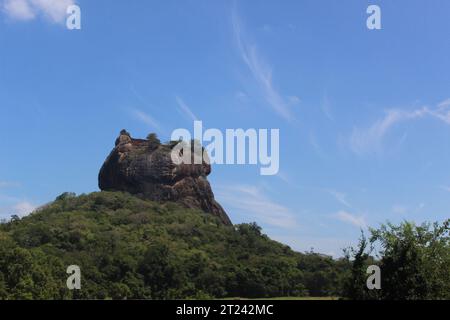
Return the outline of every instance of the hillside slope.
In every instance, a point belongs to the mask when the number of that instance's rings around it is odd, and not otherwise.
[[[99,192],[76,197],[66,193],[44,208],[23,219],[15,219],[0,226],[0,299],[67,299],[78,298],[101,299],[152,299],[234,297],[315,296],[339,295],[342,281],[348,269],[347,263],[314,253],[303,254],[295,252],[287,246],[269,239],[256,224],[245,224],[234,226],[226,226],[216,217],[198,210],[190,210],[173,203],[159,204],[120,192]],[[80,265],[82,277],[82,290],[69,291],[66,286],[66,268],[70,265]]]

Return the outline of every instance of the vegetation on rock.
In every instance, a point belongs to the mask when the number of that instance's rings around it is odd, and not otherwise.
[[[100,299],[162,299],[230,297],[325,296],[337,296],[341,291],[340,285],[348,267],[344,260],[336,261],[329,257],[314,253],[302,254],[293,251],[287,246],[269,239],[255,223],[232,226],[224,225],[217,217],[199,210],[187,209],[173,203],[160,204],[120,192],[98,192],[76,197],[66,193],[51,204],[27,217],[0,226],[0,299],[68,299],[77,298]],[[82,290],[69,291],[66,286],[66,268],[70,265],[77,265],[81,268]]]
[[[248,298],[313,296],[318,297],[341,297],[353,299],[450,299],[450,268],[449,223],[417,226],[406,222],[397,227],[390,224],[372,230],[370,239],[362,238],[358,247],[347,252],[347,256],[337,260],[314,252],[299,253],[263,234],[261,228],[255,223],[231,226],[223,224],[219,218],[200,210],[188,209],[171,202],[161,204],[120,192],[99,192],[86,195],[77,196],[65,192],[52,203],[21,219],[17,217],[0,225],[0,299],[162,299],[243,297]],[[66,286],[66,270],[69,265],[77,265],[81,268],[82,290],[68,290]],[[367,290],[367,265],[377,264],[381,267],[382,290]],[[373,248],[379,248],[375,256]]]

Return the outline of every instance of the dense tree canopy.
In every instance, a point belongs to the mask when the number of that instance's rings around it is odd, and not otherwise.
[[[267,237],[256,223],[226,226],[212,215],[195,210],[186,209],[172,203],[159,204],[120,192],[99,192],[78,196],[65,192],[52,203],[21,219],[17,217],[0,225],[0,299],[155,299],[298,296],[337,296],[353,299],[450,299],[450,256],[449,223],[419,226],[406,222],[398,226],[388,224],[372,230],[369,238],[362,237],[358,247],[347,251],[347,257],[338,260],[313,252],[299,253]],[[77,265],[81,268],[82,290],[68,290],[66,268],[71,265]],[[368,264],[381,267],[381,290],[368,290],[366,285]]]
[[[375,299],[398,300],[427,299],[450,299],[450,219],[442,224],[434,223],[433,225],[426,223],[419,226],[409,222],[405,222],[397,226],[389,223],[378,228],[370,230],[371,236],[369,240],[362,235],[358,248],[349,250],[349,258],[353,258],[351,276],[346,283],[344,295],[354,299]],[[367,273],[366,275],[367,265],[379,265],[381,272],[381,290],[368,290],[366,283]]]
[[[160,204],[140,199],[125,193],[100,192],[77,197],[70,193],[64,193],[51,204],[27,217],[13,220],[0,226],[0,298],[5,299],[69,299],[73,298],[116,299],[144,298],[153,299],[188,298],[300,296],[336,296],[340,294],[342,280],[348,265],[344,260],[336,261],[329,257],[314,253],[303,254],[292,251],[289,247],[269,239],[255,223],[232,226],[225,226],[212,215],[193,210],[188,210],[172,203]],[[66,268],[70,265],[80,265],[82,277],[82,290],[69,291],[66,286]]]

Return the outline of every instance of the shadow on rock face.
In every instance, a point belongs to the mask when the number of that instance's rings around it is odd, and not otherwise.
[[[153,201],[163,202],[170,201],[176,202],[188,208],[200,209],[216,216],[226,225],[232,225],[228,216],[219,203],[215,201],[213,192],[207,178],[211,171],[211,165],[205,162],[201,164],[175,164],[171,158],[171,152],[175,144],[161,144],[155,134],[150,134],[146,140],[140,139],[133,139],[127,131],[122,130],[119,136],[116,140],[115,147],[105,161],[99,173],[99,188],[104,191],[123,191],[140,196]]]

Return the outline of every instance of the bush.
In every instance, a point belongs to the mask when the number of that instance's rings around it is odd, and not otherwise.
[[[157,147],[162,144],[161,143],[161,142],[155,133],[150,133],[147,137],[147,139],[152,147]]]
[[[347,280],[345,293],[347,297],[354,299],[412,300],[423,299],[450,299],[450,219],[441,225],[437,222],[432,225],[425,223],[419,226],[409,222],[404,222],[398,226],[389,223],[378,228],[370,230],[371,236],[368,241],[362,235],[358,249],[351,249],[349,257],[353,258],[351,277]],[[381,270],[381,290],[367,290],[366,285],[366,267],[372,264],[378,264]],[[377,260],[371,257],[374,252],[374,248],[380,248],[376,254]]]

